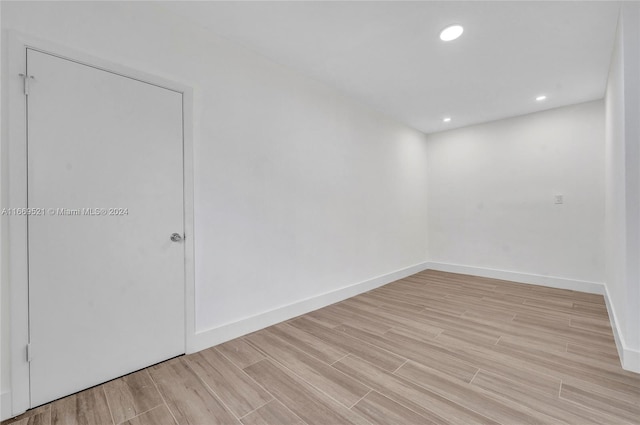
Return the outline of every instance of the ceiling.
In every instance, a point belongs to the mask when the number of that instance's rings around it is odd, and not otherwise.
[[[366,104],[426,133],[439,131],[596,99],[603,98],[614,40],[619,4],[615,2],[584,2],[580,1],[552,2],[494,2],[338,1],[292,2],[260,1],[256,2],[166,2],[161,6],[221,36],[282,64],[335,87]],[[457,40],[444,43],[439,38],[439,32],[452,22],[464,25],[464,34]],[[535,102],[535,96],[546,93],[547,101]],[[452,117],[449,123],[443,123],[443,117]]]

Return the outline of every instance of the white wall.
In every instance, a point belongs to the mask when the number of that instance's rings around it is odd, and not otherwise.
[[[604,103],[600,100],[435,134],[428,136],[428,212],[429,258],[435,268],[601,293],[604,276],[603,230],[604,214]],[[564,195],[564,204],[554,204],[556,194]]]
[[[625,368],[640,372],[640,144],[640,4],[626,1],[622,7],[606,92],[606,152],[605,156],[606,184],[606,282],[608,305],[613,321],[619,351]]]
[[[204,345],[216,342],[248,328],[236,327],[227,332],[223,326],[304,300],[303,309],[311,305],[308,299],[361,282],[380,285],[385,279],[370,280],[426,261],[426,159],[425,136],[354,102],[332,89],[213,36],[150,3],[68,2],[2,2],[2,30],[13,29],[194,87],[194,103],[196,291],[197,327]],[[8,339],[3,327],[3,391],[9,388],[4,360]],[[336,294],[319,301],[335,300]],[[8,282],[3,278],[3,292]]]
[[[4,237],[6,224],[6,217],[0,217],[0,418],[6,418],[10,413],[10,404],[9,379],[6,375],[8,374],[10,363],[10,359],[8,355],[9,347],[5,347],[4,342],[10,331],[9,322],[5,317],[10,307],[6,285],[2,283],[6,281],[7,273],[6,275],[7,265],[5,262],[6,252],[6,237]],[[6,179],[2,178],[6,166],[2,144],[0,144],[0,204],[5,205],[5,193],[8,187]],[[5,138],[4,127],[4,119],[2,113],[4,109],[1,101],[0,103],[0,139]],[[4,93],[2,85],[0,83],[0,99],[3,99],[2,93]],[[2,43],[2,33],[0,30],[0,46]],[[0,6],[0,22],[2,15],[2,9]],[[0,59],[0,65],[4,65],[4,61]],[[4,74],[5,70],[3,67],[0,73]]]

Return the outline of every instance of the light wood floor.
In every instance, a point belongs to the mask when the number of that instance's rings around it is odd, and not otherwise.
[[[531,424],[536,423],[605,424],[640,424],[640,375],[627,372],[620,367],[610,325],[602,296],[440,272],[426,271],[353,298],[192,355],[177,358],[32,410],[11,422],[23,425],[127,424],[131,425],[208,424],[314,424],[331,425],[354,424]]]

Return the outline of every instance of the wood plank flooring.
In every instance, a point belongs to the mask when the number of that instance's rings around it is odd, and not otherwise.
[[[602,296],[443,272],[425,271],[369,292],[198,353],[171,360],[40,407],[1,425],[217,425],[337,425],[350,424],[397,425],[450,424],[640,424],[640,375],[621,369]]]

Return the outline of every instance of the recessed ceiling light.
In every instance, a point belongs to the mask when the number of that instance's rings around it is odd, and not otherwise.
[[[540,95],[538,96],[537,96],[535,100],[541,102],[539,101],[543,101],[546,100],[547,96],[545,95]]]
[[[445,117],[444,119],[443,117],[443,122],[447,123],[451,121],[451,118],[449,117]]]
[[[451,41],[456,39],[461,36],[464,30],[461,25],[455,24],[456,25],[451,25],[442,30],[440,34],[440,39],[444,41]]]

